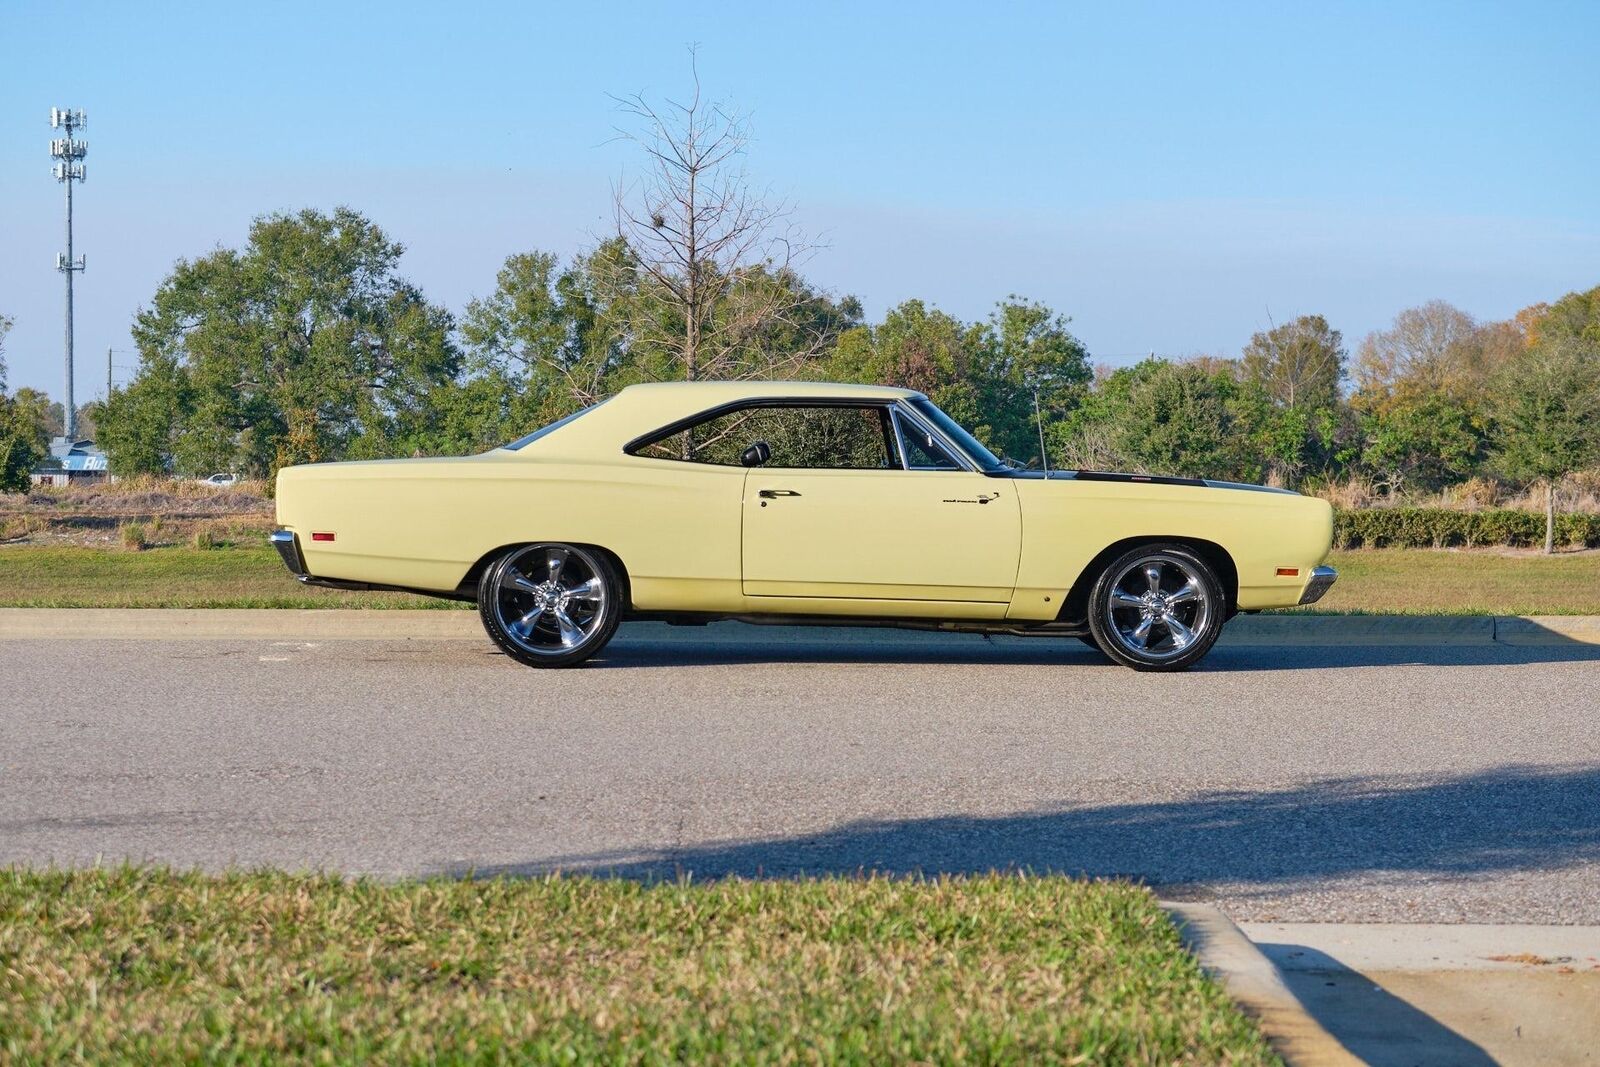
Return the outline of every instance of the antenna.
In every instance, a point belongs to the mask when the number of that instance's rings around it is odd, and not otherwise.
[[[1048,479],[1050,471],[1043,427],[1042,416],[1039,401],[1038,384],[1036,381],[1032,387],[1032,396],[1037,429],[1039,438],[1041,465],[1043,471]]]
[[[74,273],[85,270],[85,260],[81,255],[74,259],[72,214],[73,204],[73,183],[85,181],[85,168],[82,161],[87,153],[87,142],[74,137],[74,133],[86,126],[86,114],[83,110],[52,108],[50,112],[51,128],[63,131],[64,136],[50,140],[50,155],[57,161],[52,168],[53,176],[65,186],[66,252],[56,256],[56,268],[65,275],[65,395],[63,401],[63,437],[70,447],[76,432],[76,414],[74,401],[73,362],[73,297]]]

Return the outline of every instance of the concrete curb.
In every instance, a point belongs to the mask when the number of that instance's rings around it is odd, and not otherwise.
[[[52,609],[0,608],[0,640],[26,638],[89,640],[134,639],[421,640],[485,640],[476,612],[467,610],[365,609]],[[1600,616],[1380,616],[1253,615],[1232,619],[1221,637],[1222,646],[1511,645],[1515,646],[1600,645]],[[702,643],[725,640],[733,625],[681,631],[650,624],[652,640],[681,639]],[[923,631],[877,631],[878,639],[917,643],[940,637]],[[741,637],[759,632],[740,628]]]
[[[1369,645],[1412,644],[1487,645],[1491,644],[1536,645],[1600,644],[1600,616],[1447,616],[1363,615],[1341,616],[1294,615],[1247,615],[1233,619],[1224,630],[1220,643],[1226,645]]]
[[[1293,1067],[1358,1067],[1362,1063],[1318,1023],[1293,994],[1276,966],[1216,907],[1202,904],[1162,902],[1186,946],[1199,960],[1203,968],[1219,980],[1230,997],[1258,1023],[1274,1050]]]

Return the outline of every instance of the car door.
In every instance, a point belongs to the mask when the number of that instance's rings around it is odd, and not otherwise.
[[[933,435],[919,426],[911,437],[883,406],[788,407],[745,433],[752,440],[769,440],[771,460],[747,472],[743,505],[743,589],[746,597],[768,599],[776,611],[785,600],[816,599],[1005,604],[1013,593],[1020,545],[1020,506],[1010,481],[965,469]]]

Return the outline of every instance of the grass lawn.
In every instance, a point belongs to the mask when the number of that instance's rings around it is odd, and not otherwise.
[[[1548,555],[1504,549],[1456,550],[1404,549],[1373,549],[1335,552],[1328,562],[1339,570],[1339,580],[1321,602],[1309,609],[1321,613],[1473,614],[1518,615],[1563,614],[1600,615],[1600,551],[1577,552]]]
[[[80,547],[17,545],[0,548],[0,607],[151,607],[316,608],[320,607],[443,608],[471,606],[404,594],[344,592],[302,586],[292,580],[274,551],[265,546],[237,546],[204,550],[187,547],[161,547],[140,552]],[[1381,549],[1335,552],[1329,561],[1341,572],[1337,585],[1312,611],[1324,613],[1600,614],[1600,552],[1563,553],[1551,556],[1500,549],[1473,550]]]
[[[1124,884],[1007,876],[922,881],[862,879],[652,885],[589,878],[381,883],[270,873],[211,876],[125,868],[77,871],[0,870],[0,1060],[15,1062],[212,1062],[851,1063],[1278,1063],[1257,1030],[1198,967],[1146,890]]]
[[[348,592],[300,585],[287,571],[275,550],[264,544],[206,549],[163,547],[139,551],[100,548],[20,545],[0,547],[0,607],[336,608],[343,607],[409,608],[471,607],[457,602],[395,593]]]

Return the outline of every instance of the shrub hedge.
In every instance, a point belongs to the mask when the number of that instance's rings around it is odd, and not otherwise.
[[[1358,509],[1335,508],[1334,545],[1339,548],[1429,548],[1491,546],[1542,546],[1546,520],[1542,512],[1506,509],[1467,511],[1444,508],[1394,507]],[[1600,547],[1600,515],[1585,513],[1557,513],[1554,539],[1559,546]]]

